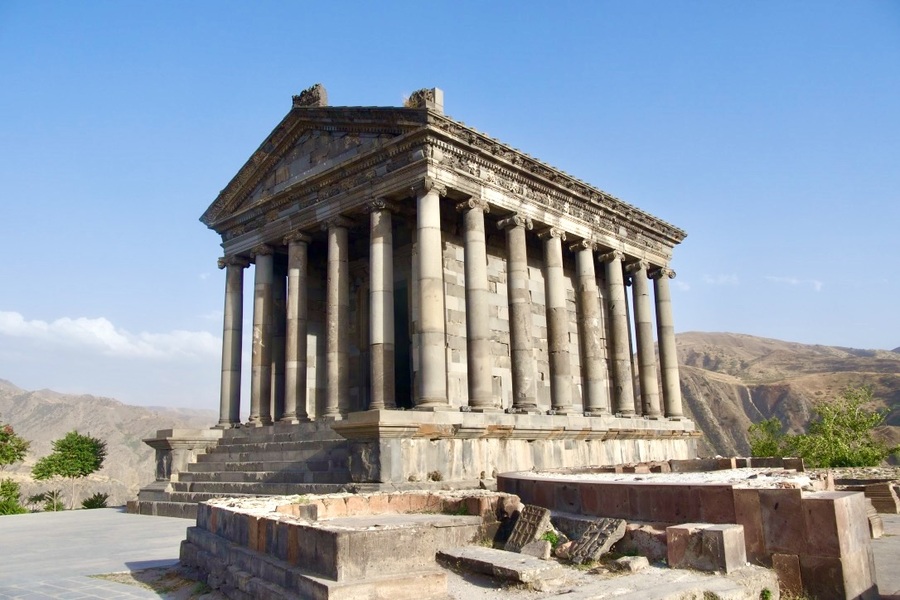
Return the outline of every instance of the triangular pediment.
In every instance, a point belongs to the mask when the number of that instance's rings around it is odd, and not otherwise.
[[[292,187],[370,151],[383,147],[397,137],[422,126],[416,110],[400,109],[389,111],[361,108],[322,108],[313,110],[293,110],[268,137],[201,217],[201,221],[213,228],[218,224]]]

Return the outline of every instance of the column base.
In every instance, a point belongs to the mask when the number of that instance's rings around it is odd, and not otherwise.
[[[502,409],[496,406],[490,406],[486,407],[461,407],[460,411],[464,408],[467,408],[468,410],[462,412],[485,413],[499,413],[503,412]]]
[[[664,417],[670,421],[684,421],[689,419],[685,416],[681,415],[677,416],[670,416]]]
[[[642,418],[642,415],[639,415],[634,412],[629,412],[627,413],[617,413],[616,412],[615,417],[620,418],[627,418],[625,419],[634,418]]]
[[[583,413],[585,417],[600,417],[611,416],[608,410],[588,410]]]
[[[259,419],[255,420],[251,419],[245,426],[252,427],[258,427],[269,426],[274,424],[270,417],[266,419]]]
[[[416,406],[412,409],[416,411],[429,412],[454,411],[458,409],[457,408],[445,403],[438,404],[425,404]]]
[[[243,425],[237,421],[237,423],[227,422],[220,422],[210,428],[211,429],[217,429],[221,430],[241,427]]]
[[[548,415],[556,415],[563,416],[568,415],[573,413],[572,407],[561,407],[559,408],[552,408],[545,413]]]
[[[318,419],[321,421],[331,422],[344,420],[346,416],[339,414],[335,415],[324,415]]]

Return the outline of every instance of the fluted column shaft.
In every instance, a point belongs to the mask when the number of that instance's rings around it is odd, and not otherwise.
[[[228,257],[219,260],[219,267],[226,270],[223,329],[223,341],[220,398],[220,416],[217,428],[230,428],[240,423],[241,360],[243,317],[243,279],[244,269],[250,264],[246,259],[239,257]]]
[[[274,262],[273,249],[269,246],[263,245],[254,249],[255,265],[252,354],[250,423],[256,425],[271,425],[271,333],[273,299],[272,290]]]
[[[371,394],[370,409],[395,409],[394,334],[394,302],[392,220],[391,210],[383,200],[375,200],[369,204],[370,216],[370,323]]]
[[[584,413],[593,416],[608,414],[609,408],[607,369],[603,354],[605,339],[594,261],[594,245],[586,240],[572,247],[576,254],[576,291],[579,309],[578,322],[582,353],[582,368],[584,379]]]
[[[419,384],[415,400],[416,409],[429,410],[448,408],[445,321],[445,311],[440,209],[440,198],[443,188],[433,182],[427,181],[417,189],[417,248],[416,275],[418,290]]]
[[[632,275],[632,284],[634,309],[641,398],[644,415],[655,419],[661,416],[659,392],[653,332],[654,327],[647,271],[648,264],[642,260],[628,265]]]
[[[283,417],[285,408],[285,375],[286,341],[286,269],[284,265],[276,263],[273,267],[272,306],[272,349],[271,353],[272,363],[271,373],[272,379],[272,407],[271,414],[273,421],[278,421]]]
[[[558,414],[567,414],[572,409],[572,384],[571,361],[569,346],[569,316],[566,304],[566,289],[563,268],[562,248],[561,243],[565,238],[565,232],[559,229],[553,228],[542,233],[544,248],[545,289],[551,396],[551,410]]]
[[[339,217],[331,220],[326,223],[328,244],[327,255],[326,322],[326,402],[323,416],[328,419],[339,419],[346,412],[349,399],[348,362],[349,299],[348,249],[348,220]]]
[[[663,400],[666,417],[679,418],[683,416],[682,402],[673,317],[670,290],[668,280],[675,277],[675,272],[664,268],[656,271],[651,275],[654,281],[657,318],[657,331],[663,392]]]
[[[610,360],[614,408],[616,413],[627,416],[634,414],[634,392],[631,368],[628,317],[622,265],[623,253],[614,251],[601,256],[600,260],[605,263],[609,310],[611,347],[612,351]]]
[[[493,396],[492,371],[491,336],[489,314],[489,296],[487,272],[487,259],[484,214],[489,211],[487,203],[474,199],[470,199],[456,207],[464,212],[465,284],[468,382],[468,403],[473,412],[498,409],[498,402]]]
[[[498,227],[506,230],[507,258],[507,285],[509,309],[510,337],[510,350],[513,394],[513,409],[517,412],[537,412],[535,376],[536,371],[533,347],[531,297],[528,287],[528,275],[526,231],[533,228],[531,219],[517,215],[499,221]]]
[[[307,333],[308,311],[308,245],[312,238],[302,233],[296,233],[284,239],[288,246],[287,307],[287,320],[285,366],[285,409],[281,421],[295,422],[308,420],[307,403]]]

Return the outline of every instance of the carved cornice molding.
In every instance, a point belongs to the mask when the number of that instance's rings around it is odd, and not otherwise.
[[[531,218],[517,213],[498,221],[497,224],[498,229],[502,229],[504,230],[519,227],[523,227],[527,230],[533,230],[533,222]]]
[[[490,213],[490,207],[488,203],[481,199],[471,198],[456,205],[456,210],[460,212],[477,209],[482,211],[484,213]]]
[[[672,269],[665,267],[661,267],[663,268],[656,269],[650,272],[648,275],[651,279],[660,279],[665,278],[674,279],[676,276],[676,272]]]
[[[232,255],[218,258],[217,265],[219,269],[223,269],[229,266],[233,266],[243,268],[247,268],[251,264],[248,258],[238,255]]]
[[[328,105],[327,91],[322,84],[317,83],[302,92],[298,95],[293,96],[292,101],[293,108],[302,107],[324,107]]]

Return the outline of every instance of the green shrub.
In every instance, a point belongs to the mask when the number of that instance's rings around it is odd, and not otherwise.
[[[45,511],[50,512],[61,511],[65,510],[65,506],[62,500],[61,490],[50,490],[28,497],[28,503],[32,505],[39,506]]]
[[[748,430],[748,435],[752,457],[783,457],[787,451],[787,439],[785,435],[782,431],[782,425],[780,421],[776,416],[771,418],[751,425]]]
[[[107,501],[109,497],[109,494],[98,492],[81,502],[84,509],[90,509],[107,508]]]
[[[20,500],[20,487],[18,483],[10,479],[5,479],[0,482],[0,515],[24,514],[28,512],[27,508],[21,505]]]
[[[780,456],[793,455],[802,457],[809,466],[822,468],[841,467],[876,466],[900,448],[891,448],[873,436],[874,429],[884,422],[886,415],[879,411],[865,408],[874,401],[871,388],[867,387],[848,388],[836,399],[829,402],[817,402],[813,408],[815,417],[804,434],[782,434],[782,423],[776,417],[751,425],[748,431],[752,456]]]

